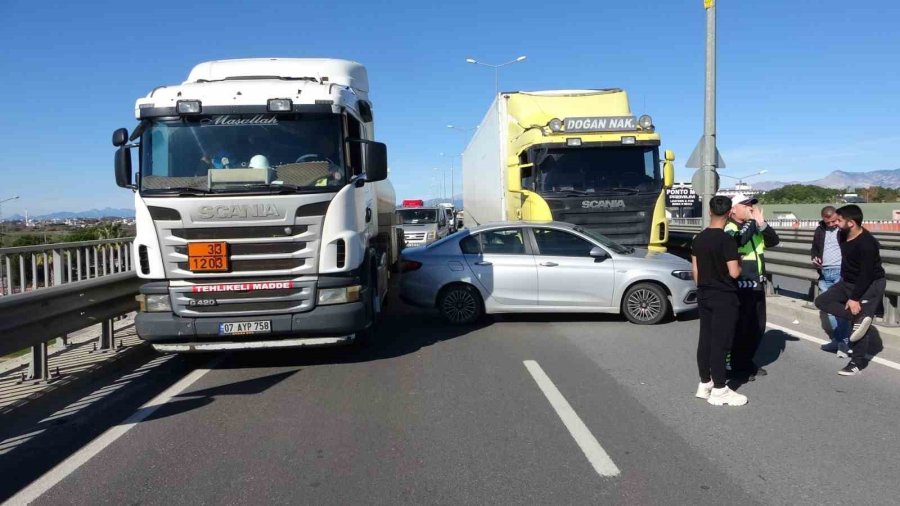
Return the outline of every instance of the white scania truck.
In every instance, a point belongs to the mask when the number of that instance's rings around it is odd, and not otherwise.
[[[366,68],[346,60],[264,58],[205,62],[196,66],[182,85],[160,86],[136,102],[135,114],[140,123],[130,136],[125,128],[114,131],[116,184],[134,190],[137,228],[134,250],[138,275],[147,280],[138,297],[141,309],[136,318],[137,334],[160,350],[178,352],[331,345],[364,338],[379,315],[387,291],[389,271],[398,257],[398,242],[392,230],[396,197],[387,177],[386,145],[374,142],[373,119]],[[131,149],[139,148],[139,170],[132,176]]]

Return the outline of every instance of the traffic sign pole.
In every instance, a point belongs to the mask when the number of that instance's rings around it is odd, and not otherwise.
[[[703,225],[708,226],[710,222],[709,209],[709,201],[716,193],[718,188],[716,174],[717,161],[716,132],[716,11],[715,0],[703,0],[707,18],[706,42],[705,97],[704,120],[704,135],[701,143],[702,149],[702,156],[701,169],[703,177],[703,185],[701,198]]]

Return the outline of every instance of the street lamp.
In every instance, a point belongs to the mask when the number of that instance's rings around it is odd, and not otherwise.
[[[738,181],[737,185],[743,184],[747,184],[742,180],[746,179],[767,173],[769,171],[766,169],[750,174],[742,176],[736,177],[723,174],[720,174],[721,177],[724,177],[737,180]]]
[[[453,160],[457,157],[461,158],[462,154],[446,154],[442,152],[438,154],[442,157],[449,157],[450,161],[450,172],[451,192],[450,197],[451,203],[455,203],[455,190],[454,169]]]
[[[467,58],[465,61],[470,64],[480,65],[488,67],[493,68],[495,73],[495,97],[499,92],[499,69],[502,67],[526,60],[526,56],[523,55],[513,60],[500,64],[492,64],[481,62],[475,59],[471,58]]]

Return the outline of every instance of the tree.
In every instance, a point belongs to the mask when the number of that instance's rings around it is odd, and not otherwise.
[[[794,184],[785,186],[781,188],[767,192],[759,197],[760,204],[796,204],[819,203],[833,203],[837,202],[839,196],[843,194],[843,191],[829,188],[825,188],[813,185]]]

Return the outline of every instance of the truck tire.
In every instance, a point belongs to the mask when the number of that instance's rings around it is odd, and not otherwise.
[[[380,320],[383,313],[383,306],[379,296],[377,269],[373,266],[370,270],[366,304],[366,309],[371,318],[371,324],[366,328],[356,333],[354,340],[354,344],[364,346],[373,342],[376,336]]]
[[[654,283],[642,282],[629,287],[622,299],[621,311],[631,323],[643,325],[653,325],[659,323],[670,314],[669,301],[665,289]]]

